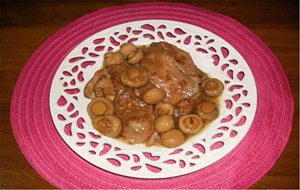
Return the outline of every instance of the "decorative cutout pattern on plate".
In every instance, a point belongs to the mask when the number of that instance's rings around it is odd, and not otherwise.
[[[228,43],[221,38],[206,30],[192,25],[180,22],[159,20],[144,20],[118,25],[99,32],[89,37],[70,52],[61,64],[53,80],[49,99],[52,118],[56,128],[62,138],[69,146],[73,150],[84,159],[93,164],[108,171],[126,176],[148,178],[163,178],[177,176],[189,173],[208,166],[226,155],[243,139],[250,127],[254,117],[256,109],[257,95],[255,83],[252,73],[242,56]],[[116,51],[123,42],[131,42],[138,45],[149,44],[158,41],[167,41],[190,53],[196,65],[205,72],[223,82],[225,86],[220,105],[220,116],[215,120],[202,132],[189,140],[180,147],[172,149],[161,147],[146,147],[142,144],[136,145],[129,145],[117,140],[103,136],[93,129],[90,119],[87,113],[86,108],[90,100],[83,97],[83,90],[85,85],[93,75],[95,71],[102,67],[103,55],[108,51]]]

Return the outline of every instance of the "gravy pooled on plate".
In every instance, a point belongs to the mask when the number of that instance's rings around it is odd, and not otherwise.
[[[93,125],[102,134],[112,138],[120,138],[130,144],[144,143],[148,146],[158,143],[166,147],[170,148],[179,146],[184,143],[189,136],[199,133],[205,126],[209,122],[217,118],[219,114],[219,110],[216,101],[223,91],[224,85],[218,79],[212,78],[208,78],[207,74],[197,68],[189,54],[173,45],[166,42],[159,42],[157,43],[151,43],[149,47],[142,46],[138,47],[130,43],[125,43],[120,46],[120,50],[116,52],[109,52],[104,55],[103,68],[99,69],[85,87],[84,92],[85,97],[91,99],[87,109]]]

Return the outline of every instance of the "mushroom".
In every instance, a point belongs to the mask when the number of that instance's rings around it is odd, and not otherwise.
[[[204,119],[205,120],[212,120],[218,117],[219,113],[218,109],[217,108],[216,104],[215,104],[212,102],[208,100],[204,102],[203,102],[197,107],[196,111],[200,118]]]
[[[118,64],[122,64],[123,63],[125,58],[123,54],[119,52],[107,52],[104,56],[104,64],[105,66],[109,66]]]
[[[194,114],[189,114],[191,115],[187,115],[180,117],[179,122],[179,128],[183,133],[188,134],[195,134],[199,132],[204,126],[204,124],[202,120],[199,116]]]
[[[93,120],[93,124],[94,128],[100,131],[103,135],[114,138],[119,136],[121,133],[122,129],[122,125],[121,120],[117,117],[113,115],[105,115],[107,116],[98,117],[94,119]]]
[[[113,101],[115,96],[114,86],[110,78],[107,78],[103,77],[99,79],[94,86],[94,92],[96,97],[103,97],[103,96],[111,101]]]
[[[152,88],[145,92],[144,96],[143,94],[143,99],[146,103],[151,104],[156,104],[158,103],[164,99],[166,95],[164,91],[162,89],[158,88]]]
[[[154,123],[154,128],[156,132],[160,133],[168,131],[172,129],[173,127],[174,129],[174,120],[172,116],[168,115],[163,115],[156,118],[156,119]]]
[[[90,116],[92,118],[98,117],[104,115],[109,115],[113,113],[113,106],[112,104],[108,99],[100,97],[101,98],[96,98],[92,100],[89,104],[87,109]]]
[[[148,82],[147,84],[139,88],[137,88],[134,90],[137,97],[138,96],[140,98],[142,98],[146,91],[148,91],[150,89],[155,87],[152,83]]]
[[[179,146],[183,144],[185,140],[185,136],[184,135],[180,130],[176,129],[172,129],[172,130],[166,132],[161,135],[161,143],[165,146],[171,148]]]
[[[134,44],[130,43],[125,43],[121,45],[120,48],[119,52],[123,54],[125,56],[127,56],[131,54],[131,53],[136,51],[137,49],[137,48]]]
[[[215,78],[210,78],[206,80],[205,80],[202,85],[202,86],[205,90],[205,94],[208,96],[212,97],[216,97],[222,94],[224,87],[224,86],[221,81]]]
[[[136,64],[140,62],[143,57],[143,52],[140,48],[138,51],[134,52],[132,52],[132,53],[128,55],[128,59],[127,63],[132,64]]]
[[[99,95],[101,95],[101,91],[100,93],[99,89],[95,89],[95,86],[101,78],[101,80],[108,79],[110,79],[110,75],[107,71],[106,69],[101,69],[97,71],[96,71],[94,75],[86,85],[84,89],[84,95],[87,99],[88,98],[92,99],[96,97],[96,94]],[[95,91],[97,91],[97,92],[95,95]]]
[[[172,104],[165,102],[158,102],[160,103],[156,104],[154,111],[155,111],[156,115],[173,115],[174,111],[174,106]]]
[[[180,116],[191,114],[197,107],[201,101],[205,98],[205,94],[204,90],[200,85],[199,87],[199,91],[188,99],[183,99],[177,103],[176,108],[177,108],[177,112],[179,115]]]
[[[182,99],[176,106],[178,112],[180,116],[185,115],[192,113],[193,110],[196,105],[195,105],[194,101],[193,101],[190,99]]]
[[[138,66],[140,67],[132,67],[124,71],[121,75],[121,82],[125,85],[130,87],[137,88],[146,85],[150,77],[150,76],[147,70],[142,67]]]

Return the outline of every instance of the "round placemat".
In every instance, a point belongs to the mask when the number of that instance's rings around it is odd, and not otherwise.
[[[11,121],[15,137],[25,157],[39,174],[55,186],[61,188],[178,188],[247,188],[263,176],[274,164],[283,150],[289,138],[293,113],[293,101],[288,81],[278,60],[262,41],[246,28],[237,22],[225,16],[209,11],[184,4],[172,3],[143,3],[106,8],[96,11],[80,18],[59,31],[51,37],[37,50],[26,64],[19,77],[14,92],[11,105]],[[216,34],[225,40],[241,54],[248,64],[254,76],[257,90],[257,107],[256,114],[250,129],[239,145],[226,156],[208,167],[183,176],[163,179],[141,179],[126,177],[107,172],[87,162],[71,150],[61,138],[56,130],[51,117],[49,106],[49,93],[53,78],[60,64],[70,51],[86,38],[104,29],[123,23],[148,19],[161,19],[182,22],[198,26]]]

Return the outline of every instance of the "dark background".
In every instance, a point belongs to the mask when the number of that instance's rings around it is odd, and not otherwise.
[[[4,1],[0,1],[0,22],[1,28],[0,55],[0,78],[1,92],[0,115],[1,119],[0,134],[0,188],[55,188],[38,175],[25,159],[16,143],[12,131],[10,122],[9,109],[12,92],[18,76],[25,63],[33,53],[45,40],[59,29],[81,16],[98,9],[110,6],[136,2],[146,2],[145,0],[141,1],[129,1],[123,0],[113,1],[109,0],[101,1],[102,0],[94,1],[91,0],[83,1],[74,0],[70,1],[57,0],[47,1],[31,1],[33,0],[21,1],[14,0]],[[299,183],[299,82],[299,2],[296,0],[285,1],[287,0],[257,0],[253,1],[225,0],[221,1],[211,0],[203,1],[191,0],[181,1],[179,0],[175,2],[181,2],[205,8],[228,16],[237,20],[251,30],[268,45],[268,46],[278,57],[287,75],[292,89],[295,102],[295,112],[292,132],[288,143],[282,155],[275,165],[264,177],[250,188],[256,188],[273,189],[277,188],[299,189]]]

